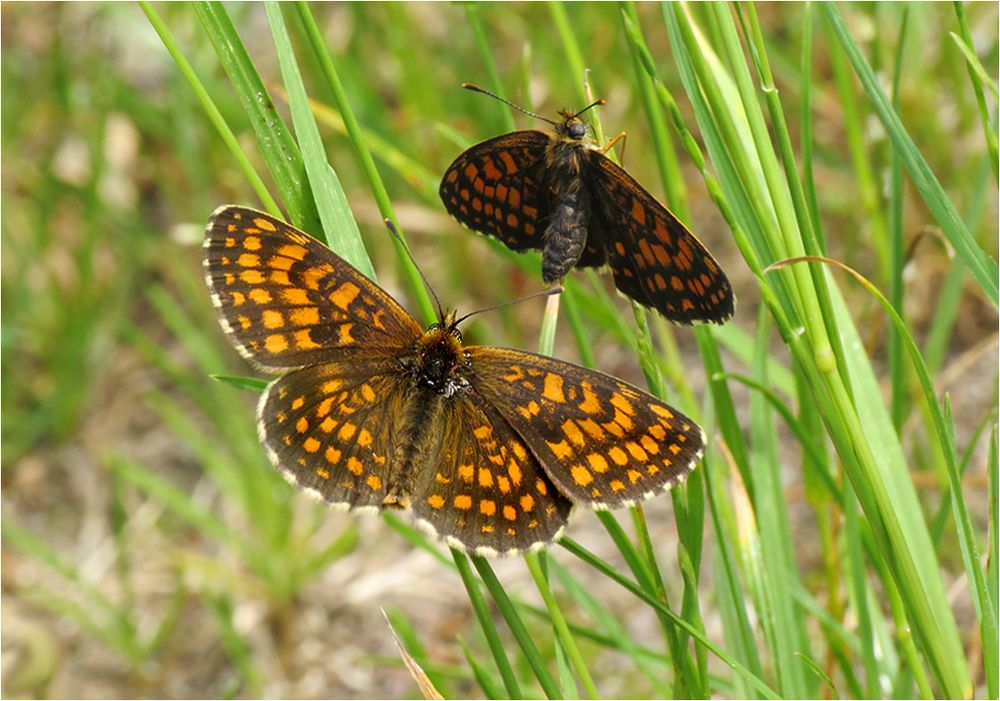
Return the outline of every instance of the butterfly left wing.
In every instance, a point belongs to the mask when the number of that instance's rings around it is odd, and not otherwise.
[[[605,374],[545,356],[511,349],[484,347],[466,347],[471,365],[471,382],[478,393],[515,428],[560,491],[576,503],[586,504],[595,509],[621,508],[667,490],[692,471],[703,452],[705,437],[700,427],[677,410],[637,388]]]
[[[291,371],[269,384],[258,403],[257,424],[259,437],[272,463],[288,481],[324,499],[335,508],[376,512],[393,502],[391,469],[399,434],[399,424],[406,415],[407,383],[400,377],[397,363],[393,359],[376,358],[325,363]]]
[[[215,210],[206,231],[203,261],[206,281],[223,328],[244,357],[266,371],[276,373],[284,369],[314,364],[325,360],[396,355],[423,333],[421,327],[394,299],[363,274],[311,236],[270,215],[246,207],[230,205]]]
[[[545,149],[551,137],[546,133],[535,130],[523,130],[500,135],[472,146],[458,156],[445,172],[438,192],[446,209],[458,222],[475,231],[497,238],[513,251],[542,249],[545,222],[549,215],[549,206],[545,190]]]
[[[685,324],[700,322],[725,323],[734,313],[734,294],[728,278],[710,252],[674,215],[619,166],[601,153],[588,151],[592,214],[588,230],[591,238],[598,237],[605,248],[616,287],[639,303],[653,308],[671,320]]]

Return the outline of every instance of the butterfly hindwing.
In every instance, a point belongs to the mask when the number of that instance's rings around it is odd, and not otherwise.
[[[481,555],[508,554],[533,550],[557,539],[566,522],[572,504],[556,490],[530,449],[504,418],[471,390],[470,394],[440,404],[433,418],[426,453],[428,466],[414,475],[412,509],[420,524],[446,539],[452,545],[458,545]]]
[[[265,370],[275,371],[314,363],[320,350],[323,358],[346,358],[358,354],[392,354],[421,334],[421,327],[394,299],[348,263],[310,236],[265,213],[238,206],[225,206],[215,211],[206,232],[204,265],[207,283],[224,329],[244,356]]]
[[[605,249],[616,286],[626,295],[645,305],[656,309],[672,320],[681,323],[706,322],[723,323],[732,316],[734,309],[734,294],[728,279],[708,250],[673,214],[640,185],[623,169],[601,153],[591,150],[589,154],[589,180],[593,192],[591,200],[590,238],[599,237]]]
[[[574,502],[598,509],[624,507],[670,488],[694,468],[704,449],[704,437],[700,427],[680,412],[638,388],[597,371],[536,354],[503,348],[469,347],[473,371],[473,386],[506,419],[535,455],[558,490]]]
[[[406,385],[398,380],[393,362],[378,359],[369,361],[349,361],[329,362],[292,371],[270,384],[258,403],[258,434],[272,462],[290,482],[321,496],[333,506],[357,510],[382,508],[390,494],[390,474],[394,445],[394,430],[406,414]]]

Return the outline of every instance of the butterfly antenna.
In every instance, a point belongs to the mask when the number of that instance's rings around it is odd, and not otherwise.
[[[556,122],[550,119],[521,107],[498,95],[490,91],[470,83],[463,83],[462,88],[475,92],[481,93],[492,97],[525,114],[546,122],[554,126],[558,126]]]
[[[604,98],[600,98],[589,105],[585,107],[573,115],[573,119],[578,117],[587,111],[597,106],[602,106],[606,104],[606,100]]]
[[[540,297],[545,297],[562,293],[565,289],[561,286],[550,287],[516,299],[503,302],[468,313],[456,320],[453,324],[456,326],[472,316],[491,311],[496,309],[521,303]]]
[[[406,254],[413,266],[417,271],[421,278],[426,288],[430,293],[434,300],[438,314],[439,322],[443,323],[445,318],[443,308],[438,297],[421,269],[417,263],[410,249],[391,219],[385,218],[384,222],[391,235],[394,237]]]

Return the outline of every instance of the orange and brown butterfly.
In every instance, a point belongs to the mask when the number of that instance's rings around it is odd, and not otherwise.
[[[466,228],[497,238],[514,251],[542,249],[542,278],[547,284],[559,281],[575,267],[599,267],[608,263],[617,289],[637,302],[657,310],[669,320],[684,324],[702,322],[725,323],[734,313],[734,294],[728,278],[706,247],[664,206],[593,142],[580,115],[604,101],[598,101],[578,112],[560,111],[561,121],[553,121],[519,107],[483,89],[465,83],[465,88],[487,94],[556,127],[554,133],[533,130],[515,131],[478,143],[460,154],[445,172],[438,192],[447,211]]]
[[[260,370],[279,375],[260,396],[257,414],[259,436],[271,461],[291,482],[340,508],[374,512],[389,508],[409,509],[419,524],[453,546],[481,555],[509,554],[541,548],[559,538],[573,503],[596,509],[623,507],[665,491],[691,471],[702,454],[705,439],[699,426],[672,407],[630,385],[599,372],[525,351],[463,344],[454,312],[424,330],[390,295],[314,238],[267,214],[239,206],[223,206],[211,216],[204,245],[205,277],[222,326],[239,351]]]

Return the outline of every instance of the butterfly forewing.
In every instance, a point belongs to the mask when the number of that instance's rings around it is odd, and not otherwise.
[[[566,523],[571,504],[552,484],[527,445],[502,416],[495,412],[476,394],[449,401],[442,401],[435,411],[429,434],[432,441],[426,448],[427,467],[414,474],[412,508],[420,523],[448,541],[482,555],[503,554],[533,550],[555,540]]]
[[[594,192],[590,232],[603,240],[616,286],[624,293],[642,304],[659,310],[670,319],[682,323],[701,321],[721,323],[729,319],[734,312],[734,295],[728,279],[709,251],[677,218],[634,180],[626,171],[602,154],[590,151],[590,182]]]
[[[554,359],[522,351],[485,347],[467,348],[473,362],[475,389],[509,421],[528,446],[559,490],[573,501],[598,509],[622,507],[650,497],[671,487],[693,470],[704,449],[704,437],[700,427],[677,410],[633,386],[599,372]]]
[[[543,220],[549,209],[544,184],[544,167],[545,149],[550,137],[543,132],[529,130],[509,133],[480,143],[463,152],[449,167],[442,180],[439,195],[449,211],[462,225],[497,238],[514,251],[542,248],[545,224]]]
[[[326,359],[347,358],[359,354],[394,354],[423,332],[415,320],[383,290],[312,237],[267,214],[240,206],[225,206],[214,212],[206,233],[204,262],[207,282],[222,324],[241,353],[263,369],[273,371],[315,363],[321,357]]]

